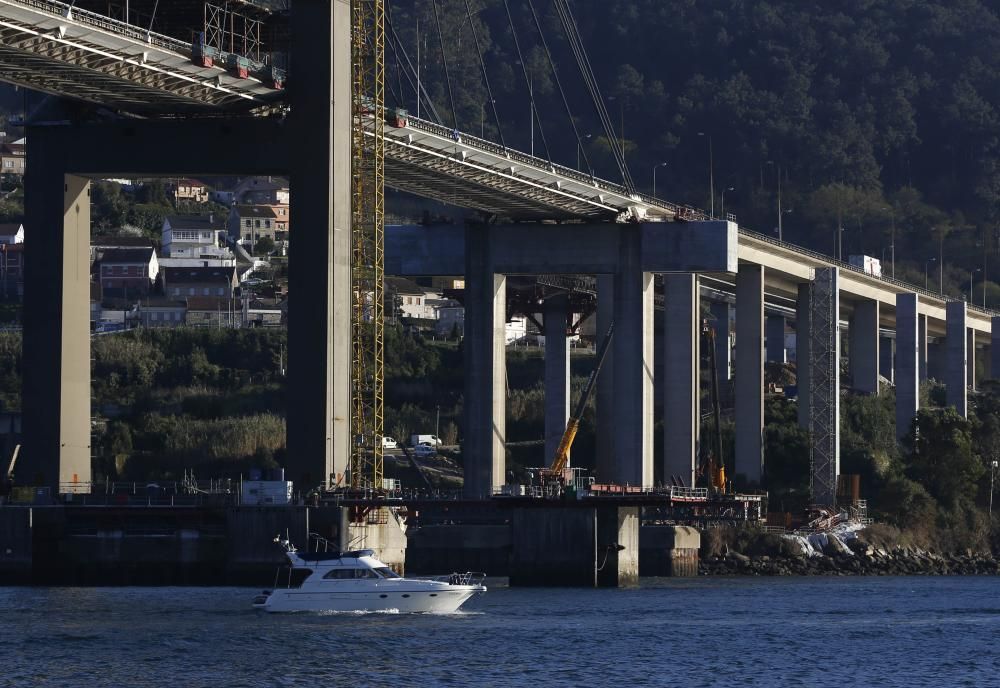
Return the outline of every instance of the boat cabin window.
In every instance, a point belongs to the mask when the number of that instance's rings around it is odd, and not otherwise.
[[[325,579],[348,580],[368,578],[378,578],[378,576],[372,569],[352,568],[338,568],[328,572],[322,577]]]
[[[392,579],[401,577],[393,571],[388,567],[379,567],[375,569],[383,578]]]

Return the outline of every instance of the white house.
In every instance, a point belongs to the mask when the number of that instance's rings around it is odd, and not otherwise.
[[[219,232],[225,230],[225,218],[210,214],[206,215],[169,215],[164,221],[162,232],[163,256],[170,258],[232,258],[227,248],[219,246]]]
[[[22,223],[12,223],[10,224],[0,224],[0,244],[21,244],[24,240],[24,228]]]

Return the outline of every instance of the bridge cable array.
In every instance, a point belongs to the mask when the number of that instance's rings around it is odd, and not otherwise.
[[[400,58],[402,58],[402,65],[401,74],[406,77],[407,82],[419,101],[424,104],[429,115],[427,119],[438,124],[444,125],[444,121],[427,91],[423,83],[415,81],[414,76],[417,72],[401,39],[392,22],[390,8],[392,3],[387,3],[386,21],[387,29],[392,39],[388,44],[396,59],[397,65],[401,64]],[[394,94],[397,98],[398,105],[402,106],[405,101],[402,91],[398,94]]]
[[[514,23],[508,0],[503,0],[519,61],[522,67],[523,74],[528,90],[530,102],[532,120],[537,122],[541,139],[546,153],[546,157],[552,164],[552,158],[542,124],[538,114],[538,109],[535,102],[531,79],[528,72],[527,63],[522,52],[516,27]]]
[[[452,118],[456,133],[459,129],[458,121],[457,119],[458,115],[451,80],[448,61],[445,49],[439,14],[438,4],[438,0],[432,0],[433,11],[439,38],[439,43],[445,75],[452,113]]]
[[[504,138],[501,124],[493,92],[490,84],[486,67],[478,36],[472,14],[470,0],[465,0],[468,21],[474,40],[484,82],[497,128],[498,134],[502,147],[506,150],[506,144]]]

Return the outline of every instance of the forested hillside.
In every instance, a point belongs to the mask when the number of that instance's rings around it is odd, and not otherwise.
[[[896,274],[923,285],[926,268],[930,287],[937,287],[937,265],[926,261],[943,251],[945,291],[968,291],[970,269],[983,266],[984,249],[995,257],[1000,219],[1000,9],[980,0],[849,0],[833,3],[799,0],[575,0],[571,5],[617,135],[623,131],[628,163],[637,186],[648,193],[657,164],[657,193],[664,198],[709,208],[710,145],[717,215],[726,188],[725,209],[750,229],[775,234],[778,223],[778,178],[780,174],[784,239],[836,255],[838,227],[843,227],[843,254],[864,253],[890,261],[892,226],[896,226]],[[432,0],[394,1],[392,21],[411,60],[415,60],[419,19],[422,79],[445,123],[505,143],[529,151],[534,128],[534,153],[567,165],[588,168],[587,158],[600,177],[621,179],[550,0],[471,0],[476,32],[472,34],[465,0],[438,0],[437,21]],[[533,6],[554,59],[580,138],[578,143],[535,25]],[[415,111],[413,93],[390,51],[387,62],[394,91]],[[499,117],[499,129],[483,79],[476,44],[478,38]],[[529,79],[542,126],[530,126]],[[524,74],[504,4],[509,5],[528,79]],[[452,86],[449,94],[438,36],[439,22]],[[1000,306],[1000,289],[988,284],[989,305]],[[976,276],[975,302],[982,302],[981,275]],[[1000,267],[987,260],[987,273],[996,280]]]

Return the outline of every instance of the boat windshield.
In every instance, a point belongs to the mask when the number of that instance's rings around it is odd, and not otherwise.
[[[388,567],[380,567],[373,569],[377,572],[384,578],[389,579],[400,578],[400,576],[393,571]]]

